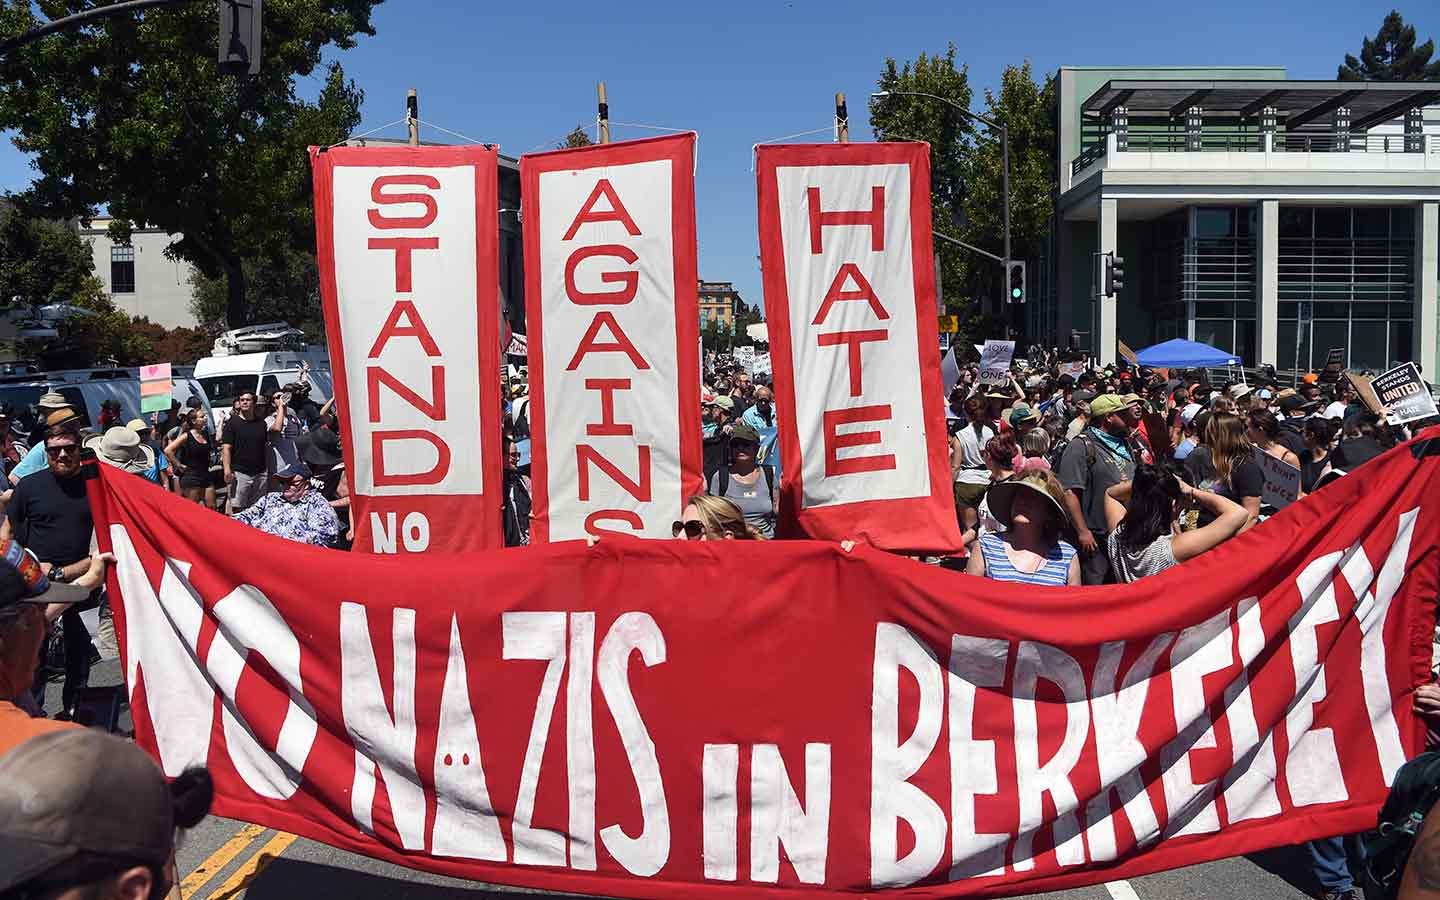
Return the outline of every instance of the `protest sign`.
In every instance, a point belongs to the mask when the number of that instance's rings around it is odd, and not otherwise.
[[[512,334],[505,351],[507,356],[526,356],[528,352],[527,347],[527,335],[523,334]]]
[[[1123,341],[1118,341],[1118,351],[1120,356],[1132,366],[1138,365],[1138,358],[1135,352]]]
[[[737,364],[741,365],[747,372],[753,373],[753,368],[756,352],[753,346],[734,347],[733,354],[734,358]]]
[[[451,551],[501,546],[500,499],[500,337],[498,284],[497,151],[492,147],[435,147],[311,147],[321,292],[350,492],[356,548],[382,553],[420,553],[429,549]]]
[[[958,383],[960,376],[960,367],[956,357],[956,345],[952,344],[943,357],[941,363],[941,380],[942,390],[948,392]]]
[[[528,324],[531,356],[533,542],[562,541],[609,532],[669,539],[671,523],[680,515],[686,497],[703,491],[699,352],[693,166],[693,133],[523,156],[521,160]]]
[[[1346,349],[1342,347],[1339,348],[1330,348],[1327,352],[1326,362],[1324,368],[1319,374],[1319,382],[1324,383],[1337,383],[1345,366]]]
[[[1362,402],[1369,411],[1377,415],[1383,415],[1383,407],[1372,385],[1372,379],[1368,376],[1345,371],[1344,376],[1354,387]]]
[[[1073,378],[1078,379],[1087,369],[1087,364],[1083,361],[1077,362],[1066,362],[1059,365],[1058,370],[1060,375],[1069,375]]]
[[[959,316],[955,315],[941,315],[937,317],[937,326],[940,333],[957,333],[959,330]]]
[[[1373,379],[1370,384],[1380,403],[1390,410],[1389,424],[1402,424],[1436,416],[1437,408],[1434,398],[1415,364],[1410,362],[1389,370]]]
[[[140,411],[144,413],[161,412],[167,411],[171,408],[173,387],[171,365],[167,363],[140,366]]]
[[[833,543],[640,541],[618,538],[433,558],[420,578],[412,567],[300,545],[253,531],[107,466],[90,485],[100,547],[117,555],[108,583],[137,741],[171,774],[205,763],[216,781],[213,813],[291,832],[375,858],[458,877],[569,892],[636,898],[944,897],[1040,894],[1371,828],[1398,766],[1423,748],[1424,726],[1412,712],[1412,690],[1427,681],[1440,552],[1440,459],[1402,446],[1205,555],[1135,584],[1055,589],[972,578],[860,546],[848,554]]]
[[[1301,470],[1256,447],[1254,451],[1254,459],[1263,476],[1263,484],[1261,498],[1263,505],[1283,509],[1298,499],[1301,486]]]
[[[1015,347],[1015,341],[987,340],[982,348],[978,379],[981,384],[1009,384],[1011,379],[1010,366]]]
[[[880,144],[762,145],[757,151],[760,242],[765,299],[778,408],[782,419],[781,534],[864,541],[888,550],[952,552],[962,547],[955,514],[935,318],[928,146],[897,142]]]

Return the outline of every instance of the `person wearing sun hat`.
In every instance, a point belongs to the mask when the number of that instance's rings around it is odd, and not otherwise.
[[[982,533],[977,539],[978,552],[971,553],[966,570],[968,574],[1002,581],[1051,586],[1078,585],[1082,578],[1076,548],[1061,538],[1070,521],[1058,498],[1064,491],[1049,471],[1031,471],[1019,477],[993,484],[986,495],[991,515],[1006,529],[1001,533]]]
[[[148,477],[148,473],[156,467],[156,456],[154,450],[142,441],[138,433],[127,426],[117,425],[108,429],[101,435],[92,436],[84,442],[85,448],[94,452],[99,461],[123,471]]]
[[[92,555],[88,569],[68,584],[49,581],[46,565],[14,540],[0,541],[0,755],[32,736],[62,728],[78,727],[68,723],[35,716],[38,710],[30,693],[41,647],[50,624],[72,605],[84,601],[91,591],[102,585],[109,556]]]
[[[44,446],[43,436],[48,429],[58,426],[72,425],[78,430],[84,420],[64,396],[56,392],[48,392],[36,403],[41,416],[36,430],[39,434],[32,434],[33,445],[24,457],[10,472],[8,477],[12,486],[18,484],[22,478],[48,468],[48,459]]]

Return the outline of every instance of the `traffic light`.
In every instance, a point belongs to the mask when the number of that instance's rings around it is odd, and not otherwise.
[[[1110,274],[1110,296],[1118,296],[1124,285],[1124,265],[1125,261],[1123,257],[1112,253],[1111,255]]]
[[[1008,265],[1008,288],[1007,301],[1013,303],[1024,303],[1026,299],[1026,262],[1012,261]]]
[[[262,0],[218,0],[219,28],[218,68],[222,73],[231,75],[258,74],[261,62]]]

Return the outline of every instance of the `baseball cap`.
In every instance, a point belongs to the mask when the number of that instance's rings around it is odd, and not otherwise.
[[[1129,405],[1126,400],[1115,394],[1101,394],[1090,402],[1090,408],[1091,416],[1097,418],[1121,411]]]
[[[1318,383],[1319,377],[1316,373],[1308,373],[1303,375],[1301,380],[1307,384],[1313,384]]]
[[[1304,397],[1293,394],[1280,400],[1279,407],[1282,411],[1287,412],[1298,410],[1313,409],[1317,404],[1313,401],[1308,401]]]
[[[1180,413],[1180,418],[1183,424],[1190,424],[1201,411],[1202,409],[1201,405],[1196,403],[1192,403],[1185,406]]]
[[[1137,394],[1132,392],[1120,396],[1127,406],[1143,403],[1143,399]]]
[[[734,402],[732,398],[726,395],[722,395],[715,398],[714,405],[728,412],[733,412],[734,408]]]
[[[761,441],[757,430],[747,422],[741,421],[733,426],[730,434],[732,441],[736,440],[755,443],[757,444]]]
[[[1261,399],[1268,400],[1272,398],[1272,392],[1267,388],[1262,388],[1256,392],[1256,396]]]
[[[1097,396],[1093,391],[1083,390],[1077,390],[1072,395],[1072,401],[1076,403],[1085,403],[1092,402]]]
[[[133,742],[92,728],[54,731],[32,738],[0,758],[0,892],[8,891],[53,870],[82,853],[94,853],[118,860],[163,867],[168,862],[174,841],[174,813],[171,792],[159,767]]]
[[[90,589],[72,584],[53,584],[49,582],[43,566],[33,552],[23,547],[15,540],[0,542],[0,571],[9,570],[14,572],[23,586],[20,590],[0,590],[0,608],[21,603],[45,604],[54,603],[73,603],[85,600],[90,593]]]

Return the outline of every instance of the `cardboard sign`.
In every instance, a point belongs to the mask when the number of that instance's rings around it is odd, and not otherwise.
[[[1389,370],[1373,379],[1371,385],[1381,405],[1389,408],[1389,424],[1401,424],[1437,416],[1437,407],[1435,401],[1415,364],[1411,362]]]
[[[938,330],[942,333],[957,333],[959,329],[959,316],[955,315],[942,315],[938,317]]]
[[[1253,458],[1263,474],[1264,481],[1261,498],[1262,504],[1281,509],[1298,500],[1302,476],[1300,470],[1256,447]]]
[[[140,373],[140,409],[142,413],[163,412],[171,408],[173,387],[171,362],[142,366]]]
[[[953,344],[946,353],[941,362],[941,380],[942,388],[947,392],[953,388],[960,379],[960,367],[956,358],[955,347]]]
[[[1138,365],[1138,358],[1134,351],[1123,341],[1118,341],[1118,350],[1120,356],[1132,365]]]
[[[1073,378],[1078,379],[1087,369],[1087,364],[1082,361],[1075,362],[1061,363],[1058,368],[1061,375],[1069,375]]]
[[[1008,384],[1010,380],[1010,365],[1015,349],[1015,341],[987,340],[982,348],[979,372],[979,381],[983,384]]]
[[[1345,372],[1344,376],[1354,387],[1365,406],[1372,412],[1378,415],[1383,415],[1383,407],[1373,387],[1371,378],[1366,376],[1355,373]]]

